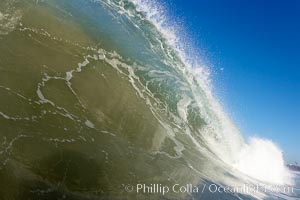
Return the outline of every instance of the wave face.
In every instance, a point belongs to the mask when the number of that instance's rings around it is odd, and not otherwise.
[[[179,185],[202,185],[208,183],[232,187],[237,187],[243,184],[271,184],[288,185],[293,184],[292,175],[285,167],[281,150],[269,140],[254,138],[246,142],[212,93],[209,71],[179,33],[180,29],[163,15],[164,9],[159,3],[139,0],[79,0],[9,1],[3,0],[0,4],[0,128],[0,196],[6,199],[88,199],[111,198],[148,198],[217,199],[221,197],[207,192],[203,194],[177,193],[168,193],[163,196],[159,193],[138,193],[124,191],[124,185],[146,184]],[[226,199],[249,198],[275,198],[277,194],[262,191],[254,194],[233,193],[222,196]],[[281,193],[279,198],[286,198],[289,194]]]

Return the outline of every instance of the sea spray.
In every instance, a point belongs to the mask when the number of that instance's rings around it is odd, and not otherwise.
[[[234,167],[238,170],[252,177],[257,179],[268,183],[284,185],[285,184],[293,184],[292,177],[290,173],[286,167],[283,158],[282,151],[270,140],[253,137],[249,139],[249,143],[244,145],[240,152],[238,152],[238,157]]]

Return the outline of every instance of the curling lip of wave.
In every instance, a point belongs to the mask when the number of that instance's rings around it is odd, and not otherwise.
[[[223,143],[226,147],[222,149],[217,143],[211,142],[210,147],[219,157],[222,160],[229,165],[237,169],[243,173],[258,180],[270,183],[279,184],[293,184],[292,177],[289,171],[285,166],[281,150],[273,143],[271,141],[258,138],[251,138],[248,144],[244,142],[235,126],[223,111],[221,107],[211,93],[211,88],[209,78],[209,72],[206,67],[196,64],[196,67],[187,61],[198,59],[188,59],[188,54],[184,52],[189,48],[188,51],[191,51],[190,46],[183,44],[180,39],[180,35],[174,26],[170,26],[167,21],[167,17],[164,13],[163,15],[164,9],[157,1],[130,0],[136,5],[137,9],[143,12],[149,21],[151,21],[162,34],[170,45],[175,49],[190,72],[199,71],[199,65],[202,72],[197,77],[199,82],[204,89],[209,100],[212,101],[210,107],[215,113],[218,123],[220,123],[220,130],[215,130],[223,132]],[[224,149],[228,155],[226,159],[223,159],[219,149],[221,149],[223,155],[224,155]],[[179,105],[179,111],[186,119],[185,113]],[[210,138],[207,138],[207,141],[214,141]],[[211,137],[208,133],[206,137]]]

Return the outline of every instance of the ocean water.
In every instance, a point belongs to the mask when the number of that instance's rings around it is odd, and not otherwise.
[[[299,175],[286,169],[280,149],[268,139],[255,138],[245,141],[234,124],[227,115],[213,93],[208,69],[183,41],[176,28],[165,15],[163,7],[158,2],[138,0],[2,0],[0,4],[0,199],[10,200],[17,199],[195,199],[300,199],[300,186]]]

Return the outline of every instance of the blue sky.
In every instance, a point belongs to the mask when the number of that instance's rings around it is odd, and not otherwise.
[[[199,48],[213,67],[214,86],[225,108],[238,126],[245,137],[256,136],[270,139],[281,147],[288,162],[300,161],[300,1],[295,0],[279,1],[264,0],[266,1],[254,0],[249,1],[231,0],[167,0],[171,14],[183,19],[185,26],[195,46]],[[219,70],[224,67],[223,71]]]

